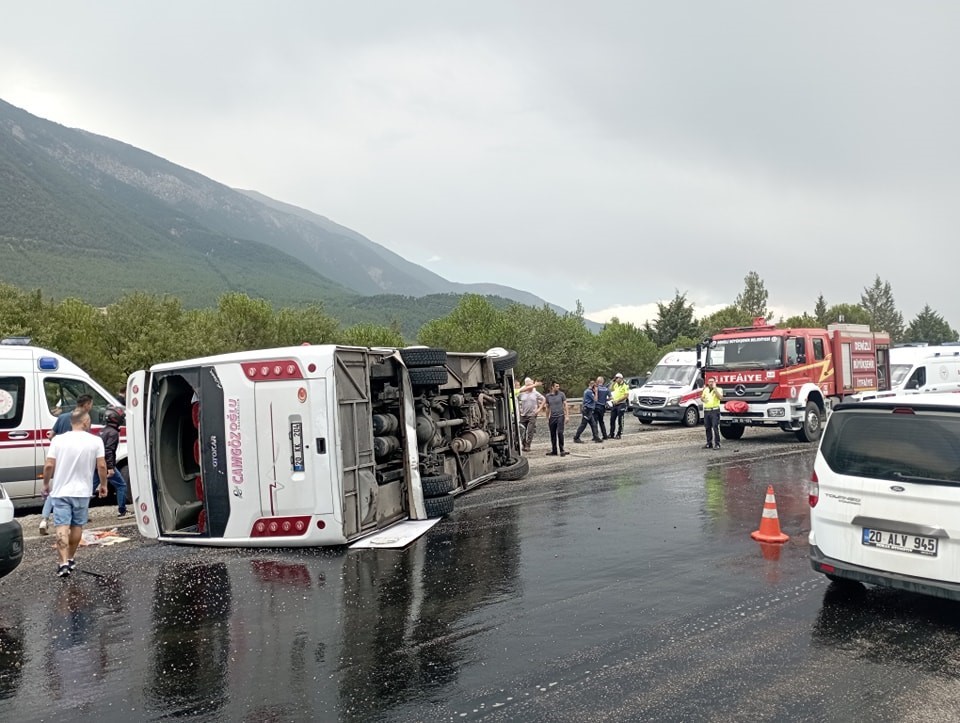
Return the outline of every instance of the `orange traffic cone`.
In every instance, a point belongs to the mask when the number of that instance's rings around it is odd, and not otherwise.
[[[781,532],[780,528],[773,487],[769,485],[767,491],[762,515],[759,529],[751,533],[751,537],[759,542],[776,543],[784,543],[789,540],[789,536]]]

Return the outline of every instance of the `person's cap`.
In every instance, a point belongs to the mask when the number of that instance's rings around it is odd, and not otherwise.
[[[622,379],[623,377],[622,373],[617,373],[614,378],[618,378]]]
[[[526,377],[524,380],[524,384],[527,385],[531,384],[534,382],[533,381],[530,377]]]

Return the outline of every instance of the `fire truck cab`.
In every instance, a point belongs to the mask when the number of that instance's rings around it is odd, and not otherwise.
[[[741,439],[746,426],[774,426],[795,434],[800,441],[817,442],[832,405],[852,395],[868,391],[890,389],[890,336],[885,332],[873,332],[866,325],[834,324],[824,329],[802,328],[778,328],[758,318],[752,327],[728,328],[706,340],[702,346],[704,380],[715,379],[724,394],[724,402],[721,406],[720,433],[727,440]]]

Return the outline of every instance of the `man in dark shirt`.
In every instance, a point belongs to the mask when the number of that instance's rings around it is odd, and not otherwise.
[[[560,389],[559,382],[553,382],[549,391],[545,396],[548,410],[548,425],[550,430],[552,451],[547,453],[547,456],[565,456],[570,454],[564,450],[564,426],[569,416],[569,410],[565,395]]]
[[[590,380],[587,387],[584,391],[582,405],[582,418],[579,426],[573,438],[574,443],[582,443],[581,436],[586,427],[589,425],[592,432],[593,441],[597,443],[603,442],[598,435],[596,416],[596,381]]]

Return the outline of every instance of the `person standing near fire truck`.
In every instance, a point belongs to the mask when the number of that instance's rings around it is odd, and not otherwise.
[[[716,379],[710,378],[701,393],[704,410],[704,424],[706,436],[706,443],[705,448],[721,448],[719,428],[720,412],[720,404],[723,398],[723,390],[716,386]]]

